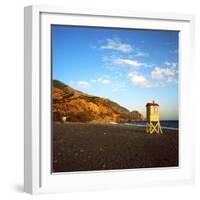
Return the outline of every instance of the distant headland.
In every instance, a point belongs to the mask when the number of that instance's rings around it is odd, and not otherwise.
[[[139,121],[144,120],[144,116],[140,112],[136,111],[131,111],[108,99],[94,96],[78,91],[67,85],[57,80],[53,80],[52,97],[53,103],[52,101],[53,106],[52,110],[53,112],[53,121],[62,121],[63,115],[66,119],[66,121],[73,122],[100,122],[104,123],[117,122],[124,122]]]

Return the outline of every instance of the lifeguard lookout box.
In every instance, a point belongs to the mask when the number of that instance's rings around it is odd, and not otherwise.
[[[161,133],[162,135],[162,130],[160,125],[159,112],[159,104],[158,104],[153,101],[154,102],[148,103],[146,105],[146,132],[150,134],[156,133],[157,134]]]

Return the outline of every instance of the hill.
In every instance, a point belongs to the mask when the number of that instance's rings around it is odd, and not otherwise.
[[[53,121],[61,121],[62,117],[66,115],[67,121],[76,122],[126,122],[136,120],[142,120],[145,118],[137,111],[128,112],[129,110],[112,101],[108,99],[94,96],[86,94],[80,91],[76,90],[65,84],[57,80],[53,80],[53,87],[52,91],[53,101]]]

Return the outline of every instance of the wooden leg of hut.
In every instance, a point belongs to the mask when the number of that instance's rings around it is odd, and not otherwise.
[[[157,134],[159,134],[159,123],[157,123]]]
[[[147,123],[147,133],[150,134],[151,134],[151,123]]]
[[[150,131],[150,132],[152,135],[154,131],[154,127],[153,123],[150,123],[150,128],[151,126]]]
[[[162,135],[163,133],[159,122],[159,126],[160,132]]]
[[[158,124],[157,122],[154,128],[156,134],[160,133],[159,132],[158,128]]]
[[[152,134],[152,126],[150,121],[149,126],[149,133]]]
[[[153,132],[157,133],[157,124],[153,125],[155,124],[152,124],[152,133],[155,133]]]
[[[146,133],[148,133],[148,123],[146,121]]]

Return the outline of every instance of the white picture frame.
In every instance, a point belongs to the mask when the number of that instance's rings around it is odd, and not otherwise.
[[[24,186],[25,192],[33,194],[44,193],[83,191],[103,189],[134,188],[132,187],[181,184],[194,183],[194,132],[192,131],[192,110],[194,91],[192,88],[193,83],[191,79],[194,73],[194,65],[193,61],[194,49],[194,16],[191,15],[177,14],[125,11],[105,10],[91,10],[50,6],[30,6],[25,8],[25,16],[24,20],[25,30],[24,61],[25,89],[25,111],[24,144]],[[82,25],[93,26],[118,27],[123,27],[145,29],[172,30],[176,30],[180,31],[180,39],[179,60],[180,64],[179,95],[179,118],[180,122],[179,153],[180,167],[164,168],[103,171],[51,174],[51,149],[50,92],[51,85],[50,50],[50,24]]]

